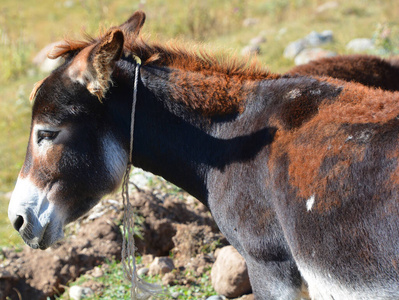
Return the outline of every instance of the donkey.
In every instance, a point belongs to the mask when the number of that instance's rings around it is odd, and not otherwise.
[[[9,219],[26,243],[33,248],[45,249],[63,237],[63,225],[80,217],[98,202],[100,198],[119,186],[128,163],[131,150],[133,165],[162,176],[187,191],[208,207],[222,232],[246,260],[251,283],[256,299],[299,299],[303,282],[307,283],[311,299],[399,299],[399,164],[399,94],[366,87],[362,85],[328,78],[293,77],[276,75],[264,70],[256,63],[216,57],[208,52],[175,44],[148,43],[139,34],[145,20],[145,13],[138,11],[119,27],[113,27],[100,37],[78,42],[66,41],[50,53],[51,57],[64,57],[66,62],[38,84],[32,93],[33,102],[31,130],[26,157],[9,204]],[[130,146],[133,99],[136,92],[137,98],[134,115],[133,150]]]
[[[348,81],[354,81],[370,87],[379,88],[390,91],[399,91],[399,65],[395,59],[387,60],[376,56],[355,54],[357,55],[349,55],[324,58],[318,60],[312,61],[307,64],[297,66],[287,72],[287,74],[292,75],[323,76],[327,76]]]

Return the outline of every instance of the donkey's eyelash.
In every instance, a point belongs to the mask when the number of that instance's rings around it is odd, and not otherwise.
[[[38,133],[38,143],[39,143],[43,140],[52,140],[56,138],[58,136],[59,132],[59,131],[40,130],[39,130]]]

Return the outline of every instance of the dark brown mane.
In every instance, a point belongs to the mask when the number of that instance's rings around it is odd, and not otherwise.
[[[137,55],[141,60],[143,65],[152,65],[170,67],[187,71],[211,73],[219,73],[231,76],[237,76],[244,80],[259,80],[279,78],[279,75],[273,74],[264,68],[255,59],[239,59],[235,57],[226,58],[226,55],[221,55],[213,54],[204,47],[197,44],[185,45],[180,42],[172,41],[165,44],[157,43],[148,44],[142,36],[138,37],[125,32],[125,42],[124,49],[125,55]],[[99,41],[102,38],[93,38],[86,34],[85,40],[79,41],[75,41],[66,39],[54,48],[49,54],[49,58],[55,58],[66,55],[72,52],[79,51]]]

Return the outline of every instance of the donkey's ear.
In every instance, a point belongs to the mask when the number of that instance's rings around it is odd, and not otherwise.
[[[144,12],[142,11],[136,11],[126,22],[119,26],[119,28],[127,33],[130,33],[134,35],[134,36],[138,36],[141,29],[145,22],[146,16]]]
[[[79,81],[86,85],[88,90],[94,95],[95,95],[101,100],[107,91],[111,81],[111,76],[117,62],[122,56],[124,39],[123,32],[117,28],[113,28],[108,31],[94,47],[90,52],[88,56],[88,62],[86,65],[86,70],[80,73],[81,77]]]

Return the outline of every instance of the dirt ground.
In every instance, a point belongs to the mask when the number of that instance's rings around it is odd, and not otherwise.
[[[0,255],[0,286],[0,300],[13,299],[44,299],[62,294],[65,290],[66,285],[81,275],[90,271],[107,260],[114,259],[120,260],[122,239],[120,227],[122,222],[123,206],[120,197],[112,199],[106,199],[93,209],[90,214],[70,225],[66,230],[66,238],[55,246],[44,251],[31,249],[25,245],[19,252],[13,249],[3,249]],[[174,264],[178,268],[192,267],[194,273],[199,274],[214,262],[213,254],[214,250],[227,244],[226,240],[219,231],[207,209],[199,202],[186,194],[180,192],[173,195],[160,193],[153,190],[135,190],[131,195],[131,203],[135,207],[137,215],[135,221],[138,229],[136,243],[139,253],[148,257],[157,256],[166,256],[173,252]],[[170,278],[171,281],[180,281],[184,284],[187,278]],[[189,280],[196,281],[194,277]]]

